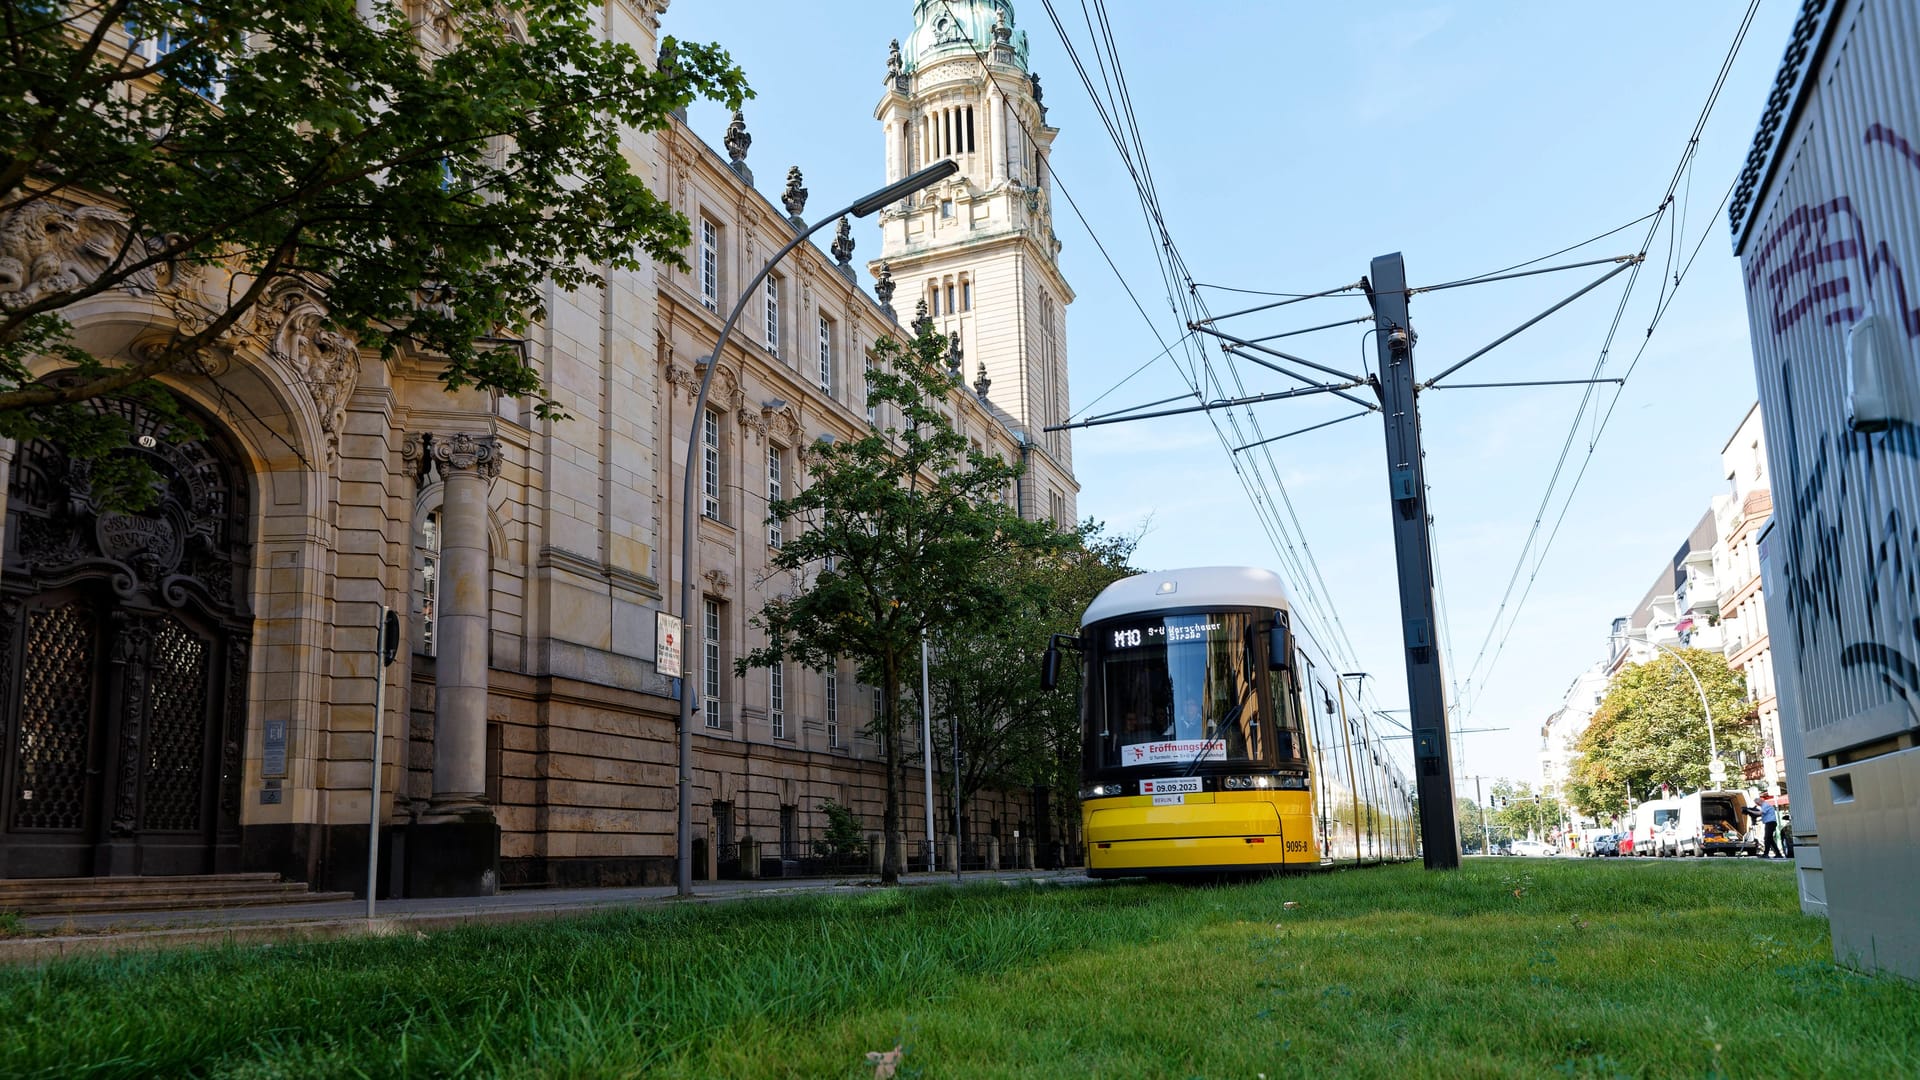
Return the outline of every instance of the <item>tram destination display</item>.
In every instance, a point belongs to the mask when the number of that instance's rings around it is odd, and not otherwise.
[[[1157,620],[1133,625],[1110,628],[1105,633],[1105,644],[1110,651],[1123,652],[1140,649],[1158,649],[1170,644],[1204,643],[1219,639],[1224,625],[1216,618],[1203,622],[1187,622],[1176,620]]]

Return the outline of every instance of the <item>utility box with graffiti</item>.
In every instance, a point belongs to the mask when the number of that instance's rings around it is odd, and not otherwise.
[[[1837,961],[1920,979],[1920,5],[1910,0],[1805,0],[1729,211],[1735,251],[1741,261],[1774,493],[1774,517],[1764,543],[1764,585],[1781,700],[1789,779],[1803,906],[1813,911],[1824,898]]]

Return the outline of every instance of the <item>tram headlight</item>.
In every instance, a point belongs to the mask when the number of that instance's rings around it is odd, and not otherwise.
[[[1126,793],[1125,784],[1115,783],[1097,784],[1082,788],[1080,792],[1080,798],[1084,799],[1101,797],[1118,796]]]
[[[1224,778],[1222,786],[1226,790],[1264,790],[1276,787],[1275,778],[1263,775],[1251,776],[1228,776]]]

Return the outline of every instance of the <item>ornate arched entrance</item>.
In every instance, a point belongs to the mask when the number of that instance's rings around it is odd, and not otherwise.
[[[209,873],[238,868],[239,800],[250,634],[246,473],[231,446],[204,417],[197,420],[208,435],[175,442],[165,417],[131,401],[100,402],[129,420],[134,442],[123,453],[141,455],[161,478],[153,506],[134,513],[102,508],[87,463],[71,459],[56,443],[41,441],[21,447],[10,475],[0,599],[0,877]]]

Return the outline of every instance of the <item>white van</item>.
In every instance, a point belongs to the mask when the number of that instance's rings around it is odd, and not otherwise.
[[[1633,853],[1637,856],[1662,856],[1674,854],[1677,848],[1681,799],[1666,798],[1643,801],[1635,810],[1633,821]]]
[[[1726,854],[1757,854],[1757,845],[1751,834],[1749,818],[1744,811],[1748,803],[1744,792],[1733,790],[1709,790],[1681,797],[1677,834],[1679,853],[1695,855]]]

